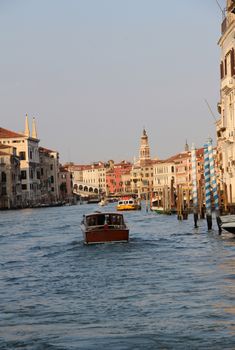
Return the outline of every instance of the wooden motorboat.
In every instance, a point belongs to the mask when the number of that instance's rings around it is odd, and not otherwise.
[[[90,214],[84,215],[81,224],[81,229],[83,233],[84,239],[84,244],[92,244],[110,242],[129,242],[129,230],[125,224],[123,215],[118,213],[99,212],[95,212]]]

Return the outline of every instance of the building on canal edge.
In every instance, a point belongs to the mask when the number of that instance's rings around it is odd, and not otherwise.
[[[218,176],[219,184],[225,195],[230,206],[235,204],[235,2],[230,0],[227,1],[226,9],[221,27],[221,36],[218,43],[221,49],[220,78],[220,100],[218,104],[218,109],[220,116],[216,124],[217,138],[217,147],[219,171]]]
[[[20,161],[16,154],[16,148],[11,146],[5,145],[0,145],[0,208],[8,208],[20,206],[22,201],[21,179],[20,176]]]
[[[66,178],[70,176],[59,166],[59,153],[39,146],[39,140],[37,136],[36,123],[33,117],[32,134],[30,133],[28,117],[26,114],[25,121],[25,128],[24,133],[18,133],[0,127],[0,209],[15,208],[31,206],[37,206],[41,204],[53,204],[61,200],[67,201],[71,201],[71,183]],[[62,169],[62,174],[60,174],[60,169]]]
[[[6,129],[0,128],[0,144],[5,145],[11,146],[16,148],[16,153],[20,160],[21,180],[22,198],[22,202],[26,204],[33,204],[38,202],[40,198],[40,176],[39,153],[38,148],[39,140],[37,137],[36,129],[35,120],[33,120],[33,129],[32,136],[30,136],[29,126],[28,121],[28,117],[26,114],[25,123],[25,129],[24,133],[17,133]]]

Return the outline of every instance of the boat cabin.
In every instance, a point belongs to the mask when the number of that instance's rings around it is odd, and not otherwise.
[[[91,228],[94,227],[107,225],[110,226],[124,226],[124,222],[123,217],[121,214],[111,213],[93,213],[95,214],[90,214],[85,216],[84,219],[84,223],[87,227]]]

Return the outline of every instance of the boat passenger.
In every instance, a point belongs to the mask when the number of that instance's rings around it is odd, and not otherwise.
[[[97,220],[98,221],[97,224],[100,225],[100,226],[105,224],[105,215],[98,215]]]

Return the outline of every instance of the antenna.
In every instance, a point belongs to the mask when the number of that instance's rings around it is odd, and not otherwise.
[[[205,98],[204,100],[209,110],[215,121],[217,121],[217,120],[208,102]]]
[[[222,8],[219,2],[217,1],[219,0],[215,0],[218,6],[221,11],[223,16],[225,16],[224,10]]]

